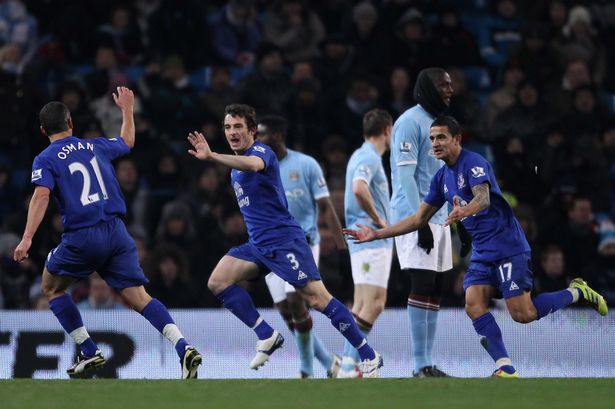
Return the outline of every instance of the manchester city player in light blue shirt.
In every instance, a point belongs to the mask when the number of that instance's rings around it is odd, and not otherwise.
[[[320,212],[329,230],[333,233],[333,239],[340,255],[341,267],[350,270],[348,248],[341,231],[341,226],[330,198],[327,184],[320,166],[314,158],[300,152],[290,149],[286,145],[287,124],[283,117],[270,115],[258,119],[257,134],[258,140],[269,146],[274,152],[279,161],[281,181],[285,191],[289,212],[299,223],[304,232],[317,264],[319,260],[320,248],[320,236],[318,228],[318,218]],[[305,378],[314,377],[313,364],[313,357],[316,357],[327,371],[327,377],[337,377],[340,366],[340,358],[328,351],[324,345],[312,330],[313,323],[311,315],[302,297],[296,293],[295,288],[273,273],[266,275],[266,282],[275,304],[290,330],[294,333],[300,357],[300,377]],[[344,270],[341,274],[351,274]]]
[[[387,226],[390,215],[389,187],[382,161],[382,155],[390,148],[392,127],[392,118],[386,110],[374,109],[367,112],[363,117],[364,144],[353,153],[347,165],[344,197],[346,225],[356,228],[359,224],[366,224],[376,227]],[[367,243],[349,243],[354,286],[353,313],[360,329],[367,335],[371,330],[375,322],[384,309],[393,251],[393,240],[388,239]],[[356,373],[356,350],[347,342],[344,348],[340,377],[354,377]]]
[[[188,139],[193,148],[187,152],[199,159],[212,161],[231,167],[231,183],[234,189],[239,207],[247,226],[249,241],[242,245],[231,248],[214,269],[208,281],[208,287],[224,305],[258,336],[256,355],[250,364],[251,369],[256,369],[265,364],[271,354],[283,344],[284,338],[260,316],[247,292],[236,284],[241,281],[255,279],[261,275],[272,272],[295,287],[311,307],[325,314],[334,326],[359,352],[361,359],[360,368],[364,377],[378,377],[383,358],[369,346],[348,309],[328,292],[321,280],[319,272],[302,228],[289,212],[285,193],[280,177],[278,161],[273,151],[266,145],[254,140],[256,132],[255,112],[252,107],[241,104],[233,104],[225,107],[224,129],[225,135],[234,155],[221,154],[212,152],[203,134],[199,132],[190,133]]]
[[[31,182],[36,186],[29,207],[27,222],[22,240],[14,251],[14,259],[19,262],[26,258],[34,235],[44,216],[51,194],[55,197],[62,219],[64,230],[61,242],[48,256],[42,277],[42,291],[48,299],[50,308],[65,330],[79,346],[80,352],[77,361],[67,372],[72,377],[78,377],[106,362],[85,328],[79,311],[66,290],[75,279],[87,277],[95,271],[158,330],[173,343],[180,359],[183,378],[196,378],[202,357],[184,338],[164,305],[148,295],[143,286],[148,281],[140,267],[135,243],[126,230],[123,220],[126,214],[126,206],[111,161],[129,153],[135,142],[134,107],[134,94],[129,88],[119,87],[113,97],[122,114],[122,126],[119,138],[99,138],[84,140],[73,136],[73,125],[68,108],[60,102],[50,102],[42,108],[39,115],[41,132],[49,138],[51,144],[34,159]]]
[[[529,323],[576,302],[581,302],[595,308],[602,317],[607,314],[608,308],[602,296],[590,288],[582,278],[573,279],[569,288],[554,292],[541,294],[532,299],[530,293],[533,281],[530,259],[530,249],[523,232],[511,208],[503,197],[490,164],[479,154],[461,149],[461,128],[456,120],[448,115],[435,120],[431,126],[430,139],[435,156],[446,163],[432,178],[429,192],[416,213],[391,226],[376,231],[368,226],[360,226],[361,230],[344,230],[347,235],[361,242],[396,236],[419,229],[447,202],[454,206],[445,223],[461,222],[473,238],[471,262],[464,277],[465,309],[481,339],[481,344],[493,359],[497,367],[492,376],[503,378],[515,378],[519,376],[515,369],[504,345],[500,328],[488,308],[488,304],[498,291],[504,296],[510,316],[518,323]]]
[[[394,124],[390,158],[391,164],[392,196],[391,200],[392,222],[396,222],[416,212],[428,191],[430,181],[436,171],[442,167],[443,162],[434,156],[429,140],[429,128],[435,117],[441,114],[447,107],[453,92],[449,74],[441,68],[428,68],[421,71],[417,78],[413,94],[417,104],[403,113]],[[449,225],[445,227],[446,209],[441,209],[433,215],[428,224],[417,231],[395,238],[398,259],[401,269],[408,270],[411,280],[411,285],[407,306],[411,343],[411,350],[414,366],[413,377],[441,377],[447,375],[432,363],[432,351],[435,340],[438,314],[443,283],[443,272],[452,270],[452,245]]]

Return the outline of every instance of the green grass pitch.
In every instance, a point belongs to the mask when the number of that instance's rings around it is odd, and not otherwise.
[[[459,379],[304,380],[126,380],[0,380],[0,408],[5,409],[23,408],[34,409],[59,409],[80,408],[84,409],[113,408],[144,409],[169,408],[274,409],[333,408],[338,409],[423,408],[464,409],[495,408],[528,409],[539,408],[570,409],[615,408],[615,379],[526,379],[512,380],[490,379]]]

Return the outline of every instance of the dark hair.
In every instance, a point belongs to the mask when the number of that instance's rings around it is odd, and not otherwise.
[[[256,128],[256,122],[255,118],[256,116],[255,109],[249,105],[241,104],[232,104],[225,107],[225,115],[229,115],[235,117],[244,118],[247,126],[250,131]]]
[[[272,134],[278,133],[282,135],[283,138],[286,138],[287,129],[287,125],[286,121],[283,117],[275,115],[268,115],[263,117],[258,120],[258,124],[266,127],[267,133]]]
[[[392,125],[393,121],[391,116],[386,110],[380,109],[373,109],[364,114],[363,120],[363,133],[364,137],[368,137],[377,136],[384,132],[387,127]]]
[[[43,128],[48,136],[65,131],[69,129],[67,121],[70,117],[70,111],[66,105],[58,101],[53,101],[46,104],[41,110],[39,114],[39,119],[41,127]]]
[[[443,126],[447,126],[450,133],[453,136],[461,134],[461,127],[457,120],[451,116],[445,115],[436,118],[432,123],[430,127]]]

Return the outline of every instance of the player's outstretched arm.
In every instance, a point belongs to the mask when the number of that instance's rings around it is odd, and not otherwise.
[[[33,238],[43,219],[49,203],[51,193],[49,188],[37,185],[30,201],[26,225],[22,238],[20,242],[14,251],[14,260],[20,262],[28,257],[28,252],[31,246]]]
[[[220,154],[212,151],[202,132],[195,131],[188,134],[188,142],[192,145],[193,149],[188,150],[189,154],[201,160],[208,160],[216,162],[232,168],[244,171],[257,172],[262,170],[265,168],[265,164],[263,160],[257,156],[229,155],[225,154]]]
[[[117,87],[117,93],[113,93],[113,98],[117,106],[121,109],[122,115],[122,125],[120,135],[126,144],[132,149],[135,143],[135,134],[134,111],[134,94],[129,88],[123,87]]]
[[[343,232],[351,239],[360,243],[397,236],[415,231],[427,224],[429,220],[435,213],[439,209],[424,202],[422,202],[419,207],[418,211],[414,214],[402,220],[395,224],[376,230],[372,229],[368,226],[358,225],[362,230],[343,229]]]

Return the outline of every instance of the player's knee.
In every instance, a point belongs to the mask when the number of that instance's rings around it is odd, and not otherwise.
[[[486,309],[481,305],[473,303],[467,303],[466,301],[465,307],[465,311],[469,318],[473,320],[474,320],[487,313],[487,309]]]
[[[225,281],[221,280],[220,280],[212,275],[209,279],[207,283],[208,289],[215,295],[216,295],[223,291],[228,285]]]
[[[532,322],[536,319],[536,315],[535,311],[531,311],[530,309],[516,309],[518,310],[513,310],[509,311],[512,318],[515,322],[523,324]]]

